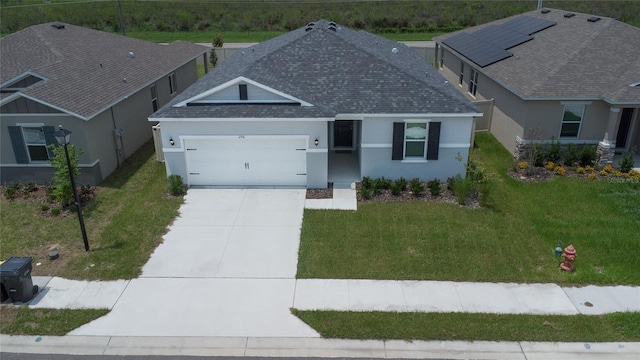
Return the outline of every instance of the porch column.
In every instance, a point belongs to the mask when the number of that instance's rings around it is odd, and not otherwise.
[[[602,141],[598,145],[597,151],[598,153],[598,165],[603,166],[612,163],[616,145],[616,137],[620,119],[620,108],[610,107],[610,111],[606,130]]]

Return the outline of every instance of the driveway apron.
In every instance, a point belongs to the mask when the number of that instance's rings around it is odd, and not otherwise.
[[[319,337],[318,333],[290,313],[289,308],[293,307],[299,241],[305,198],[305,190],[295,189],[190,189],[180,210],[180,214],[164,237],[164,241],[155,251],[137,279],[133,279],[109,314],[73,331],[72,335],[148,336],[240,336],[263,337]]]

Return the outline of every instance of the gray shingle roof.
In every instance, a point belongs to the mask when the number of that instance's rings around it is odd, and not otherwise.
[[[48,79],[21,90],[23,94],[87,119],[162,77],[207,51],[205,47],[186,42],[178,41],[168,45],[162,45],[67,24],[64,29],[56,29],[49,23],[30,27],[0,39],[1,62],[0,81],[3,84],[28,71]],[[128,57],[128,52],[133,52],[134,58]]]
[[[535,10],[525,15],[557,22],[556,25],[534,34],[534,39],[509,49],[513,56],[478,70],[502,84],[523,98],[596,99],[603,99],[612,103],[640,103],[640,87],[629,87],[628,85],[640,80],[640,29],[613,19],[604,17],[594,23],[586,20],[594,15],[576,13],[573,17],[565,18],[563,10],[552,9],[547,15]],[[515,17],[511,17],[460,31],[469,33],[491,25],[504,23]],[[438,44],[460,32],[456,32],[435,38]]]
[[[189,88],[151,117],[156,118],[255,117],[333,117],[337,114],[373,114],[478,113],[479,111],[416,52],[406,46],[363,31],[355,31],[339,26],[336,31],[328,29],[329,23],[323,20],[315,23],[312,30],[298,29],[235,54]],[[171,105],[191,98],[241,76],[312,104],[313,107],[261,105],[220,105],[194,106],[178,108]],[[392,52],[393,47],[397,49],[397,53]]]

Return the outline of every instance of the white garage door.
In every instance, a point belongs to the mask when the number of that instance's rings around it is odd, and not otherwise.
[[[306,150],[308,141],[306,137],[296,136],[238,136],[213,137],[185,139],[185,150],[189,185],[212,186],[298,186],[305,187],[307,183],[306,170]]]

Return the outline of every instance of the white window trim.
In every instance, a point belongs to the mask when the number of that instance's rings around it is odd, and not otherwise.
[[[478,76],[479,78],[478,72],[475,68],[471,67],[470,68],[471,70],[469,79],[468,94],[470,94],[475,100],[477,91],[478,85]]]
[[[40,163],[46,163],[51,159],[49,155],[48,147],[45,139],[45,144],[37,144],[29,143],[26,138],[24,133],[24,129],[27,128],[35,129],[38,128],[42,131],[44,137],[44,132],[43,128],[44,124],[30,125],[23,124],[21,125],[16,124],[21,127],[20,128],[23,139],[24,147],[25,145],[27,155],[29,159],[29,163],[33,163],[37,164]],[[47,159],[43,160],[34,160],[31,158],[31,154],[29,150],[29,146],[37,146],[44,147],[47,155]]]
[[[429,126],[430,120],[405,120],[404,125],[405,125],[405,129],[403,145],[403,158],[402,162],[427,162],[426,158],[427,148],[429,136]],[[424,148],[422,156],[406,156],[407,136],[406,138],[407,126],[410,124],[425,124],[425,136],[424,140],[409,140],[409,142],[424,142]]]
[[[558,136],[559,139],[579,139],[580,137],[582,124],[584,119],[584,115],[586,110],[586,106],[592,102],[587,103],[583,102],[562,102],[563,108],[560,128]],[[579,124],[576,136],[561,136],[562,132],[562,127],[565,123],[564,116],[567,106],[582,106],[582,111],[580,115],[580,120],[578,123]],[[567,121],[567,123],[576,123],[575,121]]]
[[[155,108],[156,106],[158,110],[160,108],[158,98],[157,84],[155,83],[149,86],[149,87],[152,97],[151,101],[152,103],[152,107],[154,107],[154,102],[155,104]],[[154,93],[155,92],[155,98],[154,96],[153,98]],[[155,91],[154,91],[153,89],[155,89]]]
[[[169,87],[170,93],[171,95],[175,95],[177,92],[177,81],[175,72],[172,72],[168,77],[169,83]]]

